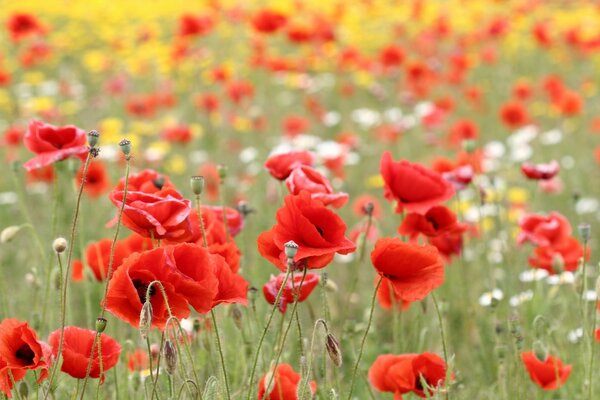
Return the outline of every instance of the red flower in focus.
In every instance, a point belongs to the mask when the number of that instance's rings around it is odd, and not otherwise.
[[[85,329],[74,326],[66,326],[64,332],[62,351],[62,360],[61,371],[77,379],[85,379],[93,343],[96,339],[96,332],[93,330]],[[98,350],[98,345],[94,346],[94,350],[89,377],[94,378],[100,378],[104,382],[104,373],[114,367],[118,362],[121,351],[121,347],[118,342],[106,334],[102,333],[100,337],[100,356]],[[49,335],[48,342],[52,348],[52,352],[55,358],[58,352],[61,331],[58,329]],[[103,373],[100,377],[100,362],[102,362],[102,369]]]
[[[415,239],[420,234],[429,237],[433,237],[453,233],[461,233],[466,230],[466,226],[458,222],[456,215],[448,208],[444,206],[436,206],[429,209],[425,214],[409,213],[402,222],[397,231],[402,235],[409,235],[411,239]]]
[[[214,21],[209,15],[203,16],[198,16],[187,13],[180,16],[179,20],[178,35],[182,37],[188,37],[201,36],[205,35],[211,31],[214,25]]]
[[[397,238],[382,238],[377,241],[371,255],[371,259],[374,267],[381,276],[389,280],[395,292],[402,301],[410,302],[424,299],[432,290],[444,283],[444,265],[438,251],[434,246],[426,245],[421,246],[413,243],[406,243]]]
[[[572,232],[572,228],[570,223],[564,216],[557,212],[552,212],[548,215],[530,214],[524,215],[519,221],[520,231],[517,238],[517,243],[522,244],[526,242],[530,242],[537,246],[549,246],[557,244],[568,239]]]
[[[254,29],[259,32],[267,34],[272,34],[284,27],[287,21],[287,17],[283,14],[273,10],[266,8],[259,11],[252,17],[251,22]]]
[[[28,370],[41,370],[37,383],[39,383],[47,377],[50,364],[50,352],[46,345],[38,340],[35,331],[29,326],[27,322],[23,322],[16,319],[9,318],[3,320],[0,324],[0,391],[10,398],[13,396],[11,392],[13,387],[12,380],[16,382],[22,380],[25,376]],[[13,376],[11,381],[9,373]]]
[[[296,293],[298,302],[302,302],[307,299],[319,282],[320,278],[318,274],[311,273],[307,273],[301,287],[302,275],[292,275],[291,278],[294,283],[292,286],[292,280],[288,279],[285,285],[280,298],[278,306],[280,312],[285,313],[287,309],[288,304],[294,303],[294,296]],[[282,285],[286,275],[285,273],[281,273],[277,276],[272,275],[268,282],[263,287],[263,293],[268,303],[272,305],[274,304],[278,293]]]
[[[335,208],[339,208],[346,204],[348,200],[348,193],[334,193],[333,189],[328,179],[318,171],[309,166],[302,165],[294,168],[288,177],[285,182],[287,187],[291,194],[297,195],[303,190],[308,191],[314,199],[322,200],[326,207],[330,205]]]
[[[237,210],[229,207],[225,207],[225,214],[228,229],[227,234],[232,236],[236,236],[240,233],[244,226],[244,219],[241,213]],[[214,214],[217,220],[223,221],[223,206],[213,206],[207,205],[202,207],[202,212],[209,212]]]
[[[293,241],[300,246],[294,260],[296,265],[302,268],[316,269],[324,267],[333,260],[335,253],[346,254],[353,252],[356,248],[355,244],[345,236],[346,225],[342,219],[318,200],[312,199],[310,193],[303,191],[298,195],[289,195],[284,198],[284,206],[277,210],[276,216],[277,222],[270,230],[263,233],[257,238],[259,253],[282,271],[287,271],[287,260],[284,250],[285,242]]]
[[[193,138],[191,130],[189,126],[183,125],[175,125],[177,126],[172,126],[165,129],[161,134],[161,136],[163,139],[173,143],[178,143],[185,144],[190,142]]]
[[[521,169],[523,173],[528,179],[537,180],[547,180],[551,179],[557,175],[560,170],[560,166],[557,161],[554,160],[549,163],[545,164],[534,164],[526,162],[521,165]]]
[[[388,278],[384,278],[378,290],[377,295],[377,299],[379,304],[383,309],[387,310],[391,310],[395,304],[396,309],[407,310],[410,306],[411,302],[403,301],[399,296],[394,290],[391,282]],[[376,284],[378,280],[376,277],[375,284]]]
[[[96,198],[104,194],[110,186],[110,180],[104,163],[97,161],[92,161],[88,167],[84,189],[85,193],[91,197]],[[80,186],[83,178],[83,167],[82,165],[76,176],[77,185]]]
[[[123,225],[142,236],[157,239],[168,239],[172,241],[185,240],[187,234],[191,231],[190,222],[188,218],[191,210],[191,201],[184,199],[175,189],[164,188],[154,194],[150,194],[142,192],[128,191],[121,221]],[[119,210],[123,203],[124,191],[115,189],[110,194],[110,199]]]
[[[397,200],[396,212],[402,212],[405,208],[410,211],[415,212],[425,212],[430,208],[447,200],[454,194],[454,190],[451,184],[442,178],[440,174],[430,170],[419,164],[414,164],[404,160],[395,163],[392,159],[391,153],[386,151],[381,158],[380,170],[384,181],[384,196],[389,200]]]
[[[500,117],[502,121],[508,128],[515,129],[525,125],[530,122],[530,118],[525,107],[521,103],[517,102],[508,102],[501,107],[500,112]]]
[[[28,13],[15,13],[10,16],[6,22],[6,27],[10,34],[13,41],[19,41],[25,37],[37,34],[41,35],[45,33],[46,29],[37,18],[36,16]]]
[[[562,241],[553,245],[543,246],[537,247],[534,251],[534,256],[529,258],[528,262],[531,267],[545,269],[551,274],[556,274],[565,271],[573,272],[578,268],[580,258],[584,256],[582,247],[578,240],[572,237],[570,237]],[[589,253],[585,255],[586,259],[589,257]]]
[[[383,392],[390,392],[394,393],[394,399],[402,400],[402,394],[412,392],[422,398],[434,396],[434,390],[443,386],[446,378],[446,366],[444,360],[436,354],[426,352],[421,354],[402,354],[398,355],[386,354],[378,356],[372,366],[370,367],[368,375],[370,384],[376,389]],[[429,393],[425,394],[425,389],[422,384],[422,378],[426,381]]]
[[[28,129],[24,138],[24,144],[30,150],[38,155],[24,164],[25,169],[29,171],[49,165],[57,161],[63,160],[70,156],[77,156],[82,157],[88,152],[88,148],[86,144],[86,132],[72,125],[58,127],[35,120],[29,123]]]
[[[438,250],[440,254],[444,257],[446,261],[450,262],[452,255],[458,255],[462,252],[463,242],[462,232],[458,233],[451,233],[443,234],[439,236],[429,237],[428,242]]]
[[[560,359],[550,355],[548,355],[544,361],[540,360],[533,351],[521,352],[521,359],[529,374],[531,380],[540,387],[545,390],[553,390],[558,388],[564,384],[568,378],[572,369],[572,365],[564,365]]]
[[[154,194],[158,192],[162,189],[175,189],[175,187],[167,176],[161,174],[151,169],[146,169],[135,174],[131,174],[128,179],[128,183],[127,188],[128,192],[142,192],[150,194]],[[125,179],[121,178],[113,190],[116,191],[124,191]]]
[[[259,384],[258,399],[275,400],[297,400],[298,398],[297,394],[298,386],[301,380],[301,375],[295,372],[289,364],[278,364],[274,371],[271,371],[261,378]],[[309,385],[312,395],[316,394],[317,386],[314,381],[310,381]],[[271,388],[272,387],[271,391],[267,395],[265,387],[269,384],[272,378]]]
[[[292,152],[277,154],[269,157],[265,162],[264,166],[273,177],[278,180],[285,180],[291,173],[294,168],[304,165],[310,166],[314,165],[315,160],[315,156],[312,152],[306,151],[290,151]]]

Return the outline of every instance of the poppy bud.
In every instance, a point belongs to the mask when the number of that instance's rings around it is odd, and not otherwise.
[[[51,281],[52,285],[55,290],[60,290],[62,281],[62,277],[58,268],[53,268],[51,272]]]
[[[586,223],[582,223],[578,225],[578,227],[579,233],[582,238],[583,242],[585,243],[589,241],[591,233],[591,228],[590,224]]]
[[[4,228],[0,233],[0,243],[7,243],[11,241],[21,229],[21,226],[18,226],[15,225]]]
[[[329,393],[329,399],[332,400],[337,400],[339,399],[339,395],[338,394],[334,388],[332,388]]]
[[[196,318],[193,321],[193,326],[192,328],[195,333],[198,333],[200,331],[201,327],[201,323],[200,319]]]
[[[217,165],[218,173],[221,183],[223,183],[223,182],[227,176],[227,172],[228,172],[227,166],[223,165]]]
[[[231,315],[235,324],[238,329],[242,330],[242,318],[243,316],[241,310],[234,304],[231,309]]]
[[[339,341],[337,339],[334,335],[329,333],[326,338],[326,347],[329,357],[333,363],[337,367],[341,367],[343,359],[342,358],[342,354]]]
[[[533,350],[537,358],[541,361],[545,361],[547,357],[548,353],[546,346],[540,341],[538,340],[533,343]]]
[[[91,148],[95,148],[98,143],[99,139],[99,132],[95,130],[92,130],[88,132],[87,137],[88,143]]]
[[[98,317],[96,320],[96,324],[95,324],[97,333],[101,333],[104,332],[105,329],[107,324],[107,320],[106,319],[102,317]]]
[[[294,241],[290,240],[284,244],[285,252],[286,257],[289,259],[293,259],[296,255],[299,247]]]
[[[204,176],[192,176],[190,180],[190,185],[192,190],[194,194],[198,196],[202,194],[203,193],[205,181],[204,180]]]
[[[178,360],[177,350],[172,341],[167,339],[164,344],[163,353],[165,361],[165,370],[169,375],[173,375],[176,369]]]
[[[130,154],[131,150],[131,141],[130,141],[127,139],[122,139],[119,143],[121,150],[127,159],[129,159]]]
[[[363,209],[366,215],[371,216],[373,212],[374,208],[374,204],[371,202],[366,202],[368,203],[364,204]]]
[[[139,328],[140,334],[143,340],[147,339],[151,326],[153,315],[153,311],[152,306],[150,302],[146,301],[143,305],[140,314]]]
[[[160,176],[153,180],[153,184],[157,189],[161,190],[165,183],[165,178],[162,176]]]
[[[468,153],[472,153],[476,148],[476,142],[473,140],[465,140],[462,142],[463,150]]]
[[[66,239],[61,237],[54,239],[52,246],[54,251],[58,254],[63,253],[66,249],[68,244]]]

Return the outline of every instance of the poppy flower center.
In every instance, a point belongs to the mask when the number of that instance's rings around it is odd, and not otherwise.
[[[31,349],[29,345],[25,344],[23,344],[16,352],[15,354],[17,358],[17,359],[21,360],[27,365],[33,364],[35,356],[35,352]]]
[[[315,225],[316,230],[317,230],[321,237],[325,236],[324,235],[324,229],[323,229],[320,227]]]
[[[436,220],[432,217],[429,216],[425,216],[426,220],[430,223],[433,228],[433,229],[437,231],[439,229],[439,225]]]
[[[137,292],[140,303],[144,304],[146,301],[146,297],[148,289],[148,284],[147,284],[142,281],[138,279],[134,279],[132,282]],[[156,292],[155,286],[153,285],[150,289],[149,294],[151,299],[153,297]]]

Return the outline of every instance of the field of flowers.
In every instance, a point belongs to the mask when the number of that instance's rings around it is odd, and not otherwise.
[[[600,282],[597,254],[600,210],[600,2],[573,0],[335,0],[71,1],[0,1],[0,344],[0,399],[223,399],[230,400],[389,399],[592,400],[600,398]]]

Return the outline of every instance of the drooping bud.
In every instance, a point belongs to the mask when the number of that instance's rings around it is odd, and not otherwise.
[[[143,305],[140,314],[139,328],[140,334],[143,340],[147,339],[151,327],[153,315],[153,311],[151,303],[147,300]]]
[[[96,320],[95,327],[96,325],[96,331],[99,333],[103,333],[106,328],[107,322],[106,318],[100,317],[99,316]]]
[[[167,339],[164,344],[163,353],[165,361],[165,368],[166,372],[170,375],[174,374],[176,370],[178,359],[177,350],[171,340]]]
[[[578,225],[578,227],[579,233],[582,238],[583,242],[585,243],[589,241],[591,234],[591,227],[589,223],[582,223]]]
[[[234,304],[231,309],[231,315],[235,324],[238,329],[242,330],[243,324],[242,326],[242,321],[243,315],[239,307],[238,307]]]
[[[91,148],[95,148],[98,143],[99,139],[99,132],[95,130],[92,130],[88,132],[87,137],[88,143]]]
[[[129,159],[131,151],[131,141],[127,139],[122,139],[119,143],[121,150],[127,159]]]
[[[204,189],[205,181],[204,176],[192,176],[190,180],[190,185],[193,193],[198,196],[202,194]]]
[[[337,367],[341,367],[343,361],[342,354],[339,341],[337,339],[332,333],[328,333],[326,339],[326,344],[325,344],[329,357],[333,363]]]
[[[21,229],[21,226],[20,226],[12,225],[14,226],[9,226],[3,229],[0,233],[0,243],[7,243],[11,241]]]
[[[61,237],[54,239],[52,247],[54,251],[58,254],[62,253],[66,250],[68,243],[66,239]]]
[[[536,356],[539,360],[543,362],[547,359],[548,352],[546,347],[541,341],[537,340],[533,343],[533,350]]]
[[[296,255],[298,251],[299,247],[294,241],[290,240],[284,244],[285,254],[288,259],[293,259]]]
[[[223,165],[218,165],[217,168],[220,181],[222,184],[227,176],[228,169],[227,166]]]
[[[333,388],[332,387],[329,393],[329,399],[332,400],[338,400],[339,398],[337,391]]]

